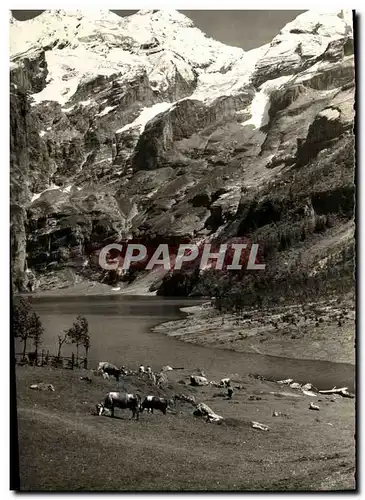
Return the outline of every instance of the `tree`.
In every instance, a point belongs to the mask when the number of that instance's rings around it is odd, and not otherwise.
[[[42,338],[44,331],[40,318],[33,310],[29,301],[25,298],[21,298],[18,304],[15,305],[13,311],[13,325],[14,337],[19,338],[22,343],[23,341],[23,347],[22,360],[25,360],[27,345],[29,339],[32,339],[35,349],[36,357],[38,353],[38,348],[42,342]]]
[[[42,344],[44,329],[41,323],[41,321],[38,315],[34,312],[33,313],[32,325],[31,332],[31,336],[35,350],[35,357],[36,363],[37,365],[38,355],[38,349],[41,344]]]
[[[86,318],[82,315],[78,315],[75,321],[70,329],[66,333],[70,339],[71,343],[76,345],[76,363],[78,363],[79,352],[79,348],[82,344],[84,346],[87,354],[90,346],[90,337],[88,329],[88,322]]]
[[[64,335],[59,334],[58,337],[58,348],[57,359],[59,360],[61,356],[61,349],[64,344],[69,344],[71,341],[69,334],[69,332],[68,330],[64,332]]]
[[[88,331],[89,330],[87,330],[84,336],[83,341],[83,345],[85,349],[85,368],[87,368],[88,358],[88,354],[91,344],[90,339],[90,335]]]

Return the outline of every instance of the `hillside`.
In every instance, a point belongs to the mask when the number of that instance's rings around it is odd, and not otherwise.
[[[23,292],[31,281],[33,290],[47,290],[92,281],[115,282],[123,278],[107,276],[98,264],[98,251],[109,242],[138,238],[151,242],[206,241],[244,237],[263,246],[267,272],[254,285],[253,301],[266,294],[270,302],[277,293],[284,295],[324,293],[323,283],[338,294],[353,289],[354,179],[354,103],[355,81],[352,12],[306,12],[284,27],[271,43],[247,52],[207,38],[187,17],[175,11],[147,10],[122,19],[109,11],[44,11],[39,17],[23,22],[10,18],[11,52],[11,235],[12,269],[15,288]],[[211,278],[187,285],[186,293],[211,293]],[[170,293],[169,276],[149,287],[159,293]]]

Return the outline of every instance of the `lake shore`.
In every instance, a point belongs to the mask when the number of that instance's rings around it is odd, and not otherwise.
[[[44,297],[83,296],[113,296],[117,295],[144,296],[155,296],[157,292],[149,292],[147,284],[141,280],[140,282],[129,284],[131,285],[119,286],[114,287],[98,282],[88,282],[86,281],[63,287],[59,287],[47,290],[37,290],[32,293],[17,294],[20,296]]]
[[[254,309],[246,311],[241,317],[231,314],[221,314],[207,303],[206,305],[189,307],[180,310],[188,315],[180,320],[164,323],[156,327],[152,330],[173,337],[182,341],[216,348],[290,358],[320,360],[335,362],[355,364],[355,311],[351,304],[351,300],[347,297],[343,301],[333,300],[320,303],[304,304],[262,310]]]
[[[317,303],[301,304],[263,310],[253,309],[245,311],[241,316],[230,314],[222,314],[207,304],[181,308],[186,317],[181,319],[163,323],[154,327],[152,331],[170,336],[185,342],[234,351],[291,358],[321,360],[339,363],[355,364],[355,307],[350,296]],[[130,296],[155,297],[157,292],[148,292],[149,286],[157,277],[146,276],[129,285],[114,288],[98,282],[81,282],[67,287],[50,290],[40,290],[31,294],[18,294],[35,298],[80,297]]]

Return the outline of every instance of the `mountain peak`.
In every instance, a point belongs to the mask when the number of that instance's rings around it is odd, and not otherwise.
[[[326,37],[331,37],[344,34],[344,33],[352,31],[352,15],[351,10],[327,11],[310,11],[303,12],[281,30],[280,35],[292,33],[293,34],[316,35]]]
[[[154,9],[156,10],[148,9],[142,9],[132,16],[130,17],[139,16],[143,16],[153,18],[153,21],[168,22],[166,23],[178,24],[183,27],[183,26],[188,27],[193,27],[194,25],[193,21],[189,18],[176,10],[170,9],[172,10],[162,10]]]

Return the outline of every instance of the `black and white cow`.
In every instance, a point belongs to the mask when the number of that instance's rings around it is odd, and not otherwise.
[[[161,398],[156,396],[149,395],[151,396],[146,396],[141,405],[141,411],[142,413],[144,409],[148,409],[146,410],[152,414],[154,409],[159,410],[165,415],[166,413],[167,407],[169,406],[169,402],[165,398]]]
[[[119,378],[123,371],[114,365],[108,362],[99,362],[97,370],[100,374],[100,371],[103,375],[106,374],[109,376],[114,376],[118,382]]]
[[[109,392],[105,397],[103,402],[96,405],[98,416],[102,415],[106,410],[111,410],[111,416],[114,417],[114,408],[126,409],[130,409],[132,412],[132,418],[135,417],[138,421],[141,402],[141,397],[137,394],[124,393],[116,392]]]

